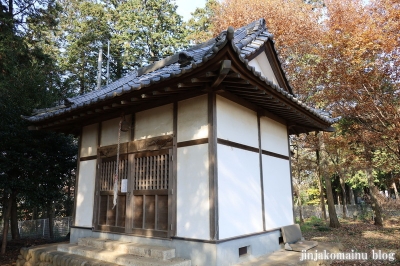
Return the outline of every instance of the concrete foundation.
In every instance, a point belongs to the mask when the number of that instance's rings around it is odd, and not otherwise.
[[[191,239],[184,239],[174,238],[170,240],[132,236],[130,235],[99,232],[95,232],[89,229],[75,228],[71,228],[71,243],[77,243],[79,238],[87,237],[104,239],[108,239],[126,242],[139,243],[142,245],[153,245],[166,247],[175,249],[176,256],[182,258],[191,260],[193,265],[206,265],[225,266],[232,265],[250,260],[263,255],[269,254],[280,249],[279,238],[281,235],[280,230],[262,233],[255,235],[245,236],[238,238],[227,239],[216,242]],[[242,248],[241,251],[246,250],[245,254],[239,255],[239,248]]]

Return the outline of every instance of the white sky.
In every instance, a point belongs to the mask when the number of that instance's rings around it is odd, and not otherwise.
[[[176,5],[178,6],[177,11],[178,14],[182,16],[184,21],[188,21],[191,16],[190,13],[194,12],[197,7],[204,8],[205,6],[206,0],[175,0]]]

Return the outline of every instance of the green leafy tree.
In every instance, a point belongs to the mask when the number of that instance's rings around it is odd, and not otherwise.
[[[213,20],[215,16],[215,12],[218,8],[219,2],[215,0],[207,0],[206,4],[204,8],[196,8],[194,12],[190,14],[193,16],[186,24],[188,31],[187,42],[193,44],[198,44],[207,41],[213,37],[214,31],[214,25]]]
[[[52,165],[63,165],[67,168],[57,169],[61,173],[69,173],[71,165],[64,164],[65,157],[56,157],[45,165],[38,164],[41,154],[49,152],[45,147],[51,147],[56,144],[54,139],[45,138],[54,133],[28,131],[28,123],[22,119],[20,115],[30,115],[33,109],[48,106],[58,99],[57,87],[53,86],[57,83],[57,75],[54,75],[54,71],[57,67],[51,57],[38,45],[39,41],[30,35],[30,19],[45,21],[49,16],[46,10],[51,10],[54,6],[53,1],[0,1],[0,22],[0,113],[2,118],[0,122],[0,185],[2,213],[4,223],[2,247],[1,252],[5,253],[7,240],[6,238],[9,225],[9,219],[11,215],[12,228],[16,229],[16,216],[10,214],[15,213],[18,199],[25,197],[32,199],[32,194],[44,192],[34,189],[45,182],[50,182],[54,176],[44,175]],[[60,135],[57,145],[61,149],[72,147],[72,143]],[[18,238],[18,231],[12,230],[13,237]],[[42,171],[42,175],[38,175],[38,168]],[[42,145],[35,145],[39,139]]]
[[[185,47],[185,41],[186,33],[181,16],[176,13],[177,6],[171,0],[129,0],[118,6],[117,10],[119,15],[119,20],[116,22],[115,29],[122,34],[113,37],[112,43],[116,43],[118,46],[123,47],[122,59],[125,69],[130,70],[153,62],[175,53],[179,50]]]

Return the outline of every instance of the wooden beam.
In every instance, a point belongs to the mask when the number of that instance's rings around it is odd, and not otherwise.
[[[221,68],[220,66],[219,74],[216,79],[211,86],[211,88],[216,88],[224,79],[231,69],[231,61],[229,60],[223,60],[221,63]]]
[[[260,90],[256,87],[250,88],[236,88],[227,86],[226,85],[225,90],[234,91],[232,92],[246,93],[259,95],[263,95],[267,94],[264,90]]]
[[[177,86],[179,88],[193,87],[193,84],[189,83],[178,83]]]
[[[207,83],[212,81],[212,79],[206,78],[192,78],[191,81],[193,83]]]
[[[232,72],[234,73],[229,73],[227,76],[227,77],[232,78],[241,78],[241,74],[240,73]]]
[[[250,81],[241,79],[233,81],[231,80],[226,79],[224,82],[224,84],[229,85],[227,84],[231,85],[230,84],[236,85],[241,84],[250,84]]]
[[[206,72],[205,76],[208,77],[214,77],[218,75],[213,72]]]
[[[165,90],[163,91],[168,92],[180,92],[185,91],[189,91],[192,89],[188,89],[188,87],[186,87],[183,89],[168,87],[167,87],[163,89]],[[193,85],[189,87],[195,87]]]

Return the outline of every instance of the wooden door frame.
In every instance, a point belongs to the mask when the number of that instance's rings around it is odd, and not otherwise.
[[[153,235],[155,237],[170,238],[175,235],[176,229],[176,132],[172,135],[159,136],[147,139],[135,140],[123,143],[121,143],[120,156],[127,156],[128,160],[128,172],[127,176],[128,180],[128,190],[126,194],[125,227],[124,231],[116,230],[104,230],[105,227],[99,225],[100,191],[101,165],[103,160],[116,155],[117,148],[117,144],[110,145],[108,146],[98,147],[96,176],[94,197],[95,197],[93,217],[93,230],[103,232],[115,232],[143,236],[147,234],[137,234],[139,233],[131,228],[130,227],[133,221],[133,191],[134,185],[132,181],[134,177],[135,157],[140,154],[151,154],[159,151],[168,150],[167,152],[169,160],[169,186],[166,195],[168,195],[168,227],[167,234]]]

